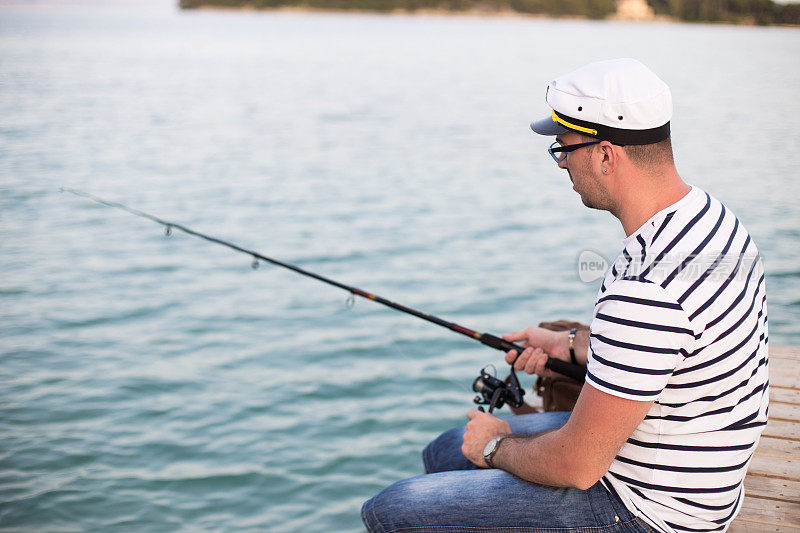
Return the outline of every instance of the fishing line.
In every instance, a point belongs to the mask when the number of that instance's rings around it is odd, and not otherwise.
[[[106,206],[123,210],[129,213],[152,221],[165,227],[165,235],[169,236],[175,230],[221,245],[250,256],[253,260],[251,266],[256,269],[261,260],[349,292],[348,305],[352,305],[356,296],[371,300],[388,307],[422,319],[478,341],[485,345],[503,352],[517,351],[517,358],[523,352],[524,348],[487,332],[479,332],[365,291],[357,287],[348,285],[302,268],[298,266],[275,259],[228,241],[199,232],[175,222],[168,221],[140,210],[128,206],[118,202],[106,200],[84,191],[61,187],[60,192],[68,192]],[[544,364],[546,368],[581,382],[585,381],[585,369],[577,365],[551,358]],[[512,376],[514,374],[512,362]]]

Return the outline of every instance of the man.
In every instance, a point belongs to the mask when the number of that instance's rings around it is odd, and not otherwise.
[[[530,373],[550,375],[543,365],[548,357],[571,361],[570,347],[578,363],[587,367],[587,379],[572,413],[544,413],[516,416],[506,421],[476,410],[468,411],[469,424],[442,434],[422,452],[427,474],[396,483],[365,504],[361,513],[369,531],[530,531],[675,532],[724,531],[739,510],[743,496],[742,480],[767,418],[768,394],[766,301],[763,268],[753,241],[737,218],[717,200],[682,181],[674,165],[670,140],[671,96],[668,87],[642,64],[629,58],[591,64],[550,82],[546,97],[552,115],[530,125],[536,133],[556,137],[549,151],[587,207],[609,211],[624,228],[623,249],[599,289],[590,332],[555,332],[532,327],[503,337],[526,347],[513,366]],[[512,362],[517,353],[511,351],[505,360]]]

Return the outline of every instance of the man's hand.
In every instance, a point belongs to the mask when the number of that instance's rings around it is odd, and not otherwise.
[[[478,466],[484,468],[489,468],[483,457],[483,451],[488,442],[494,438],[503,435],[511,434],[511,429],[509,423],[490,414],[475,409],[468,411],[467,416],[470,420],[466,426],[466,432],[463,438],[462,453],[469,460]]]
[[[574,410],[565,425],[552,431],[527,436],[517,435],[503,441],[493,462],[506,471],[524,480],[554,487],[573,487],[586,490],[595,484],[608,470],[620,449],[633,432],[641,423],[655,400],[643,401],[624,399],[601,391],[586,383],[583,388]],[[487,467],[483,458],[483,449],[493,437],[509,434],[511,428],[506,422],[486,413],[473,410],[468,413],[469,418],[462,448],[464,456],[479,467]]]
[[[523,330],[502,335],[503,339],[510,342],[519,342],[526,349],[517,358],[517,352],[513,350],[506,355],[506,360],[509,364],[514,363],[514,368],[519,371],[524,371],[529,374],[535,374],[545,377],[552,377],[556,374],[545,368],[544,364],[549,357],[570,362],[568,347],[569,331],[553,331],[537,327],[529,327]]]

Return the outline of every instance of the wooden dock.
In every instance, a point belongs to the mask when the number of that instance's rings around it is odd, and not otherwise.
[[[745,479],[745,498],[742,509],[728,531],[732,533],[800,533],[800,348],[770,347],[770,398],[769,421],[763,433]]]

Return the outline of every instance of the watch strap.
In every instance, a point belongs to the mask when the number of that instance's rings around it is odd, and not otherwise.
[[[577,331],[577,328],[572,328],[569,332],[568,341],[569,339],[569,349],[570,359],[573,364],[578,364],[577,361],[574,348],[574,342]]]

